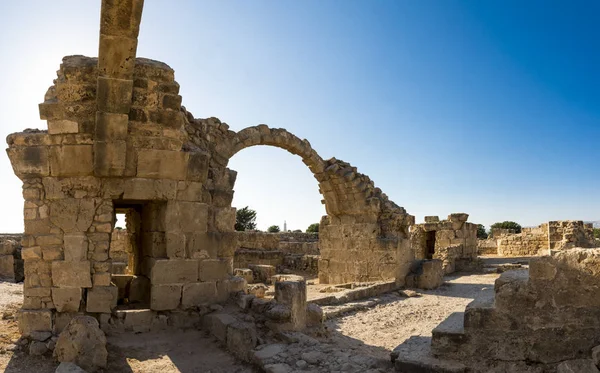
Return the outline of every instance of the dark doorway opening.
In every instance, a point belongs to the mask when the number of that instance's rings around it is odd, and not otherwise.
[[[115,214],[119,223],[112,231],[109,252],[109,257],[111,261],[112,282],[118,287],[118,299],[117,304],[122,308],[148,308],[150,299],[150,288],[151,284],[148,264],[154,259],[166,259],[165,232],[165,218],[166,204],[162,201],[127,201],[119,200],[113,201]]]
[[[433,257],[435,253],[436,231],[429,231],[427,232],[426,233],[426,239],[425,243],[426,249],[426,259],[430,260],[434,258]]]

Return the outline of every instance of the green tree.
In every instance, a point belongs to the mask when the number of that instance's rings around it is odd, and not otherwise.
[[[256,223],[255,223],[257,212],[253,210],[247,206],[237,210],[236,215],[235,231],[241,231],[252,230],[256,228]]]
[[[318,233],[319,231],[319,223],[314,223],[310,225],[309,226],[306,230],[307,233]]]
[[[521,225],[515,222],[511,221],[505,221],[503,222],[499,222],[492,224],[490,228],[496,228],[511,229],[515,230],[515,233],[521,233],[522,228]]]
[[[600,228],[593,228],[593,232],[594,238],[599,239],[600,239]]]
[[[277,225],[273,225],[269,227],[268,226],[267,232],[272,233],[279,233],[280,231],[280,227]]]
[[[488,235],[485,229],[485,226],[481,224],[478,224],[477,229],[477,238],[482,239],[487,239],[488,237]]]

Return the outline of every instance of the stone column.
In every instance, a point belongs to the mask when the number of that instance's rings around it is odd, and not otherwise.
[[[96,176],[125,176],[126,170],[128,117],[132,101],[133,79],[139,30],[143,6],[143,0],[102,0],[99,46],[96,123],[94,145],[94,171]]]
[[[307,315],[307,295],[306,282],[304,278],[300,276],[287,276],[282,277],[282,281],[275,282],[275,298],[276,302],[287,306],[291,309],[291,315],[290,319],[293,330],[301,330],[305,328]]]

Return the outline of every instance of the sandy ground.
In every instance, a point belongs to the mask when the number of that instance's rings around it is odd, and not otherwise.
[[[467,304],[473,300],[484,288],[493,288],[494,280],[500,275],[496,274],[476,274],[460,276],[446,276],[446,283],[436,290],[427,291],[419,290],[421,296],[408,298],[403,298],[394,294],[385,296],[384,302],[371,309],[354,313],[335,319],[327,321],[326,326],[332,330],[332,339],[341,346],[352,346],[359,349],[361,353],[387,359],[391,351],[396,347],[412,336],[430,337],[433,329],[453,312],[462,312]]]

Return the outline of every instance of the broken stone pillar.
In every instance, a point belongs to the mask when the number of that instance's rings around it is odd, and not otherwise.
[[[98,66],[97,95],[96,129],[94,143],[94,171],[97,176],[124,176],[126,167],[127,147],[126,141],[128,130],[129,114],[132,102],[134,68],[136,61],[139,27],[141,20],[143,5],[143,0],[130,0],[126,1],[102,0]]]
[[[98,322],[95,318],[88,316],[77,316],[70,321],[68,325],[59,336],[55,346],[54,355],[59,362],[71,362],[76,364],[88,372],[93,372],[101,368],[105,368],[107,364],[107,358],[106,339],[105,335],[100,329]]]
[[[275,299],[277,303],[284,305],[290,308],[290,316],[291,328],[294,330],[301,330],[305,328],[307,316],[307,304],[306,300],[307,296],[306,287],[306,282],[304,278],[300,276],[286,276],[285,280],[276,282],[275,285]]]

